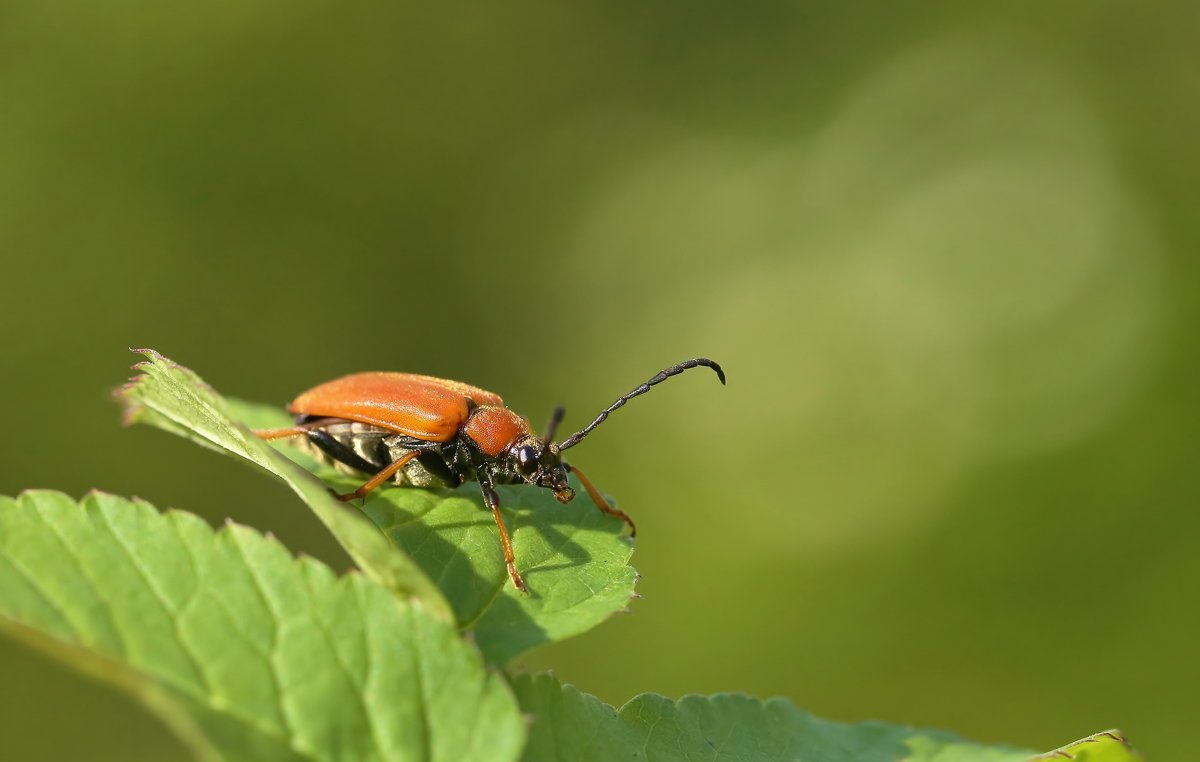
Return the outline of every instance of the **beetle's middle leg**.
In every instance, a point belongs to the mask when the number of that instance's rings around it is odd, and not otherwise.
[[[524,593],[528,593],[528,589],[516,567],[514,554],[510,536],[505,525],[500,509],[499,497],[492,486],[489,479],[484,477],[480,479],[481,490],[486,504],[491,509],[494,520],[498,528],[507,570],[510,578],[517,589]]]

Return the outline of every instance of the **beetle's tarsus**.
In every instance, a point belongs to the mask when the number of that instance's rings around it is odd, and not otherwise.
[[[508,573],[515,587],[521,592],[526,594],[530,593],[523,579],[517,570],[514,563],[510,562],[507,565]]]

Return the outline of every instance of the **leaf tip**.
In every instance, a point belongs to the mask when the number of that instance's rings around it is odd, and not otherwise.
[[[152,360],[165,361],[164,356],[156,350],[149,348],[139,348],[129,347],[129,352],[136,354],[140,354]]]
[[[134,388],[138,386],[142,378],[141,374],[129,377],[127,381],[119,386],[112,389],[112,395],[119,399],[129,394]]]
[[[124,427],[130,427],[139,422],[141,418],[142,407],[136,403],[123,398],[119,400],[124,406],[120,418],[120,424]]]
[[[141,401],[136,396],[145,378],[145,374],[139,374],[131,377],[123,384],[111,390],[111,397],[123,408],[120,421],[122,426],[128,427],[139,421],[138,417],[143,407]],[[139,365],[130,366],[136,370],[140,370]]]
[[[142,355],[145,359],[137,362],[130,366],[133,369],[144,373],[150,368],[157,364],[169,369],[188,370],[153,348],[136,348],[130,347],[129,352]]]

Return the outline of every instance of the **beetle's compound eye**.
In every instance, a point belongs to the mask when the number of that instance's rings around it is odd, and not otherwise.
[[[516,466],[519,473],[525,477],[532,477],[538,469],[539,465],[539,458],[540,454],[536,448],[530,445],[523,445],[515,449]]]

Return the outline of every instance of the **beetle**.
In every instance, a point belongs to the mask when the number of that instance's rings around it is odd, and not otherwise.
[[[553,439],[566,410],[556,407],[543,437],[536,434],[525,419],[508,409],[499,395],[462,382],[421,375],[393,372],[370,372],[348,375],[314,387],[296,397],[287,408],[296,418],[292,427],[254,431],[265,440],[301,436],[336,465],[371,476],[354,492],[336,495],[342,502],[361,498],[388,481],[422,487],[453,487],[475,479],[497,526],[509,577],[517,589],[527,593],[527,586],[516,568],[511,540],[501,514],[495,485],[526,483],[549,489],[562,504],[576,497],[566,475],[574,472],[597,509],[626,521],[633,538],[637,526],[627,514],[609,504],[581,471],[561,459],[561,453],[583,440],[614,411],[662,381],[695,367],[709,367],[725,385],[725,371],[714,361],[698,357],[668,367],[608,406],[588,425],[559,443]]]

